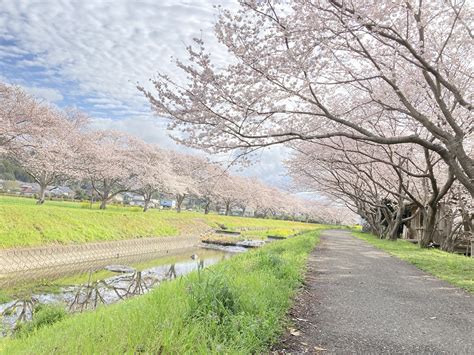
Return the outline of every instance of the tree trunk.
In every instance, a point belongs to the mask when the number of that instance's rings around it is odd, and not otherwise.
[[[395,218],[392,223],[390,230],[388,234],[388,239],[394,241],[398,240],[400,226],[402,223],[404,206],[402,202],[401,206],[399,201],[399,205]]]
[[[441,245],[440,249],[447,252],[454,252],[454,251],[456,247],[459,242],[457,236],[459,235],[456,233],[452,233],[446,237],[441,244]]]
[[[461,208],[461,222],[456,226],[453,229],[441,244],[441,250],[449,252],[454,252],[456,247],[464,238],[467,240],[473,237],[474,229],[469,211],[466,210],[464,203],[462,203]]]
[[[362,216],[365,222],[363,232],[367,232],[376,236],[380,236],[378,234],[379,232],[378,227],[375,221],[375,216],[374,214],[364,213],[360,213]]]
[[[225,215],[228,216],[230,212],[230,203],[226,203],[226,206]]]
[[[441,155],[445,162],[450,166],[454,173],[460,183],[466,187],[466,188],[474,199],[474,168],[473,159],[465,151],[462,141],[456,140],[450,142],[448,146],[448,150],[453,154],[443,154]],[[453,159],[454,155],[457,159]]]
[[[398,232],[400,224],[401,223],[394,223],[388,234],[388,239],[392,241],[396,241],[398,238]]]
[[[394,228],[395,221],[393,217],[393,212],[387,207],[381,207],[383,219],[380,225],[382,229],[382,232],[381,239],[391,239],[392,231]]]
[[[424,223],[422,235],[419,244],[421,248],[426,248],[431,241],[435,231],[436,225],[436,220],[437,208],[432,206],[427,206],[422,213],[424,214]]]
[[[206,203],[205,206],[204,212],[206,215],[209,214],[210,208],[211,201],[210,203],[210,201]]]
[[[37,203],[38,204],[40,205],[44,203],[45,201],[45,195],[47,186],[41,185],[40,183],[40,189],[38,198]]]
[[[383,213],[381,208],[377,208],[375,215],[374,222],[373,226],[375,230],[374,233],[378,238],[383,239],[385,236],[385,226],[383,225],[384,221],[384,218]]]
[[[101,197],[101,201],[100,208],[101,210],[105,210],[107,205],[107,203],[109,199],[109,193],[107,190]]]
[[[144,205],[143,212],[146,212],[148,210],[150,201],[151,199],[151,197],[145,197],[144,201]]]
[[[184,200],[185,196],[186,195],[178,195],[177,198],[177,213],[180,213],[181,211],[182,204]]]
[[[105,210],[107,206],[107,201],[106,199],[102,199],[101,202],[100,207],[98,207],[102,210]]]

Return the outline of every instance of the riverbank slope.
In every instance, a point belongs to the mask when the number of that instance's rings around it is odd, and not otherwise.
[[[37,354],[64,353],[257,353],[267,350],[283,331],[283,321],[295,291],[301,283],[307,257],[318,241],[318,231],[313,231],[293,238],[276,242],[225,261],[213,267],[177,280],[163,283],[160,287],[144,296],[90,312],[73,316],[52,325],[46,326],[29,336],[4,342],[0,351],[7,353],[28,353],[33,352]]]
[[[145,213],[138,207],[109,206],[107,210],[99,210],[97,206],[91,206],[87,203],[59,201],[49,201],[40,206],[35,204],[35,200],[27,198],[0,196],[0,249],[61,244],[73,244],[138,238],[199,235],[209,230],[217,228],[223,225],[230,229],[245,229],[244,233],[249,236],[265,233],[271,234],[290,235],[300,231],[314,229],[317,225],[304,223],[266,219],[225,216],[185,211],[181,213],[171,210],[150,210]]]

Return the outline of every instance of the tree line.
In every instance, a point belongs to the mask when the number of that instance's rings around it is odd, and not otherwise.
[[[240,0],[238,8],[220,8],[215,27],[217,41],[226,48],[230,59],[227,65],[217,64],[201,38],[188,47],[189,57],[175,59],[176,69],[181,73],[175,77],[159,73],[152,79],[153,89],[139,87],[159,116],[169,118],[169,126],[187,145],[215,153],[235,151],[242,156],[250,155],[259,149],[273,145],[285,145],[294,153],[287,164],[298,187],[329,196],[344,203],[361,216],[372,232],[384,238],[397,239],[404,227],[416,220],[421,230],[420,246],[428,246],[443,225],[450,225],[443,232],[443,248],[450,251],[459,243],[473,238],[474,154],[473,84],[473,5],[466,1],[380,1],[298,0],[290,3]]]
[[[232,175],[225,169],[204,158],[171,150],[164,149],[122,132],[111,130],[94,130],[89,127],[90,118],[78,110],[61,110],[26,93],[21,87],[4,84],[0,84],[0,154],[14,161],[39,185],[38,204],[43,204],[48,187],[55,184],[84,182],[89,185],[95,197],[100,203],[100,209],[104,209],[116,196],[125,192],[133,192],[144,197],[144,212],[149,208],[152,198],[160,194],[170,196],[176,200],[178,213],[182,208],[184,200],[191,196],[199,198],[203,203],[205,214],[209,213],[212,207],[222,207],[227,215],[236,207],[244,211],[250,207],[259,217],[276,216],[337,223],[343,219],[334,207],[327,204],[299,199],[288,193],[266,185],[256,179]]]

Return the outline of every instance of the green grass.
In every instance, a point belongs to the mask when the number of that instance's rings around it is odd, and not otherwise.
[[[63,305],[57,304],[53,305],[43,304],[38,304],[33,311],[33,316],[31,322],[23,322],[18,324],[15,330],[15,336],[19,338],[26,337],[41,328],[55,323],[67,317],[67,313]]]
[[[184,212],[151,210],[145,213],[138,207],[109,206],[107,210],[99,210],[97,205],[90,209],[88,203],[84,203],[61,201],[48,201],[43,205],[39,206],[35,204],[35,200],[30,198],[0,196],[0,248],[31,246],[60,243],[65,244],[127,239],[143,237],[152,237],[175,236],[191,230],[199,223],[204,223],[213,228],[223,224],[230,229],[253,228],[276,229],[282,228],[292,230],[312,229],[315,225],[303,223],[264,219],[223,216],[212,214],[206,215],[195,212]]]
[[[249,239],[264,239],[268,236],[274,236],[287,237],[310,230],[314,230],[315,227],[309,228],[307,224],[305,229],[305,226],[297,228],[291,228],[291,226],[286,228],[282,227],[278,228],[273,228],[266,230],[246,231],[242,232],[242,237]],[[320,225],[319,228],[327,228],[323,225]]]
[[[395,256],[410,263],[427,272],[451,284],[464,289],[470,292],[474,292],[474,258],[469,258],[464,256],[446,252],[436,249],[425,249],[404,240],[391,241],[380,239],[370,234],[358,232],[354,232],[355,236],[368,242],[376,247],[386,251]]]
[[[31,335],[18,339],[10,339],[0,344],[0,351],[11,354],[33,353],[37,354],[132,353],[191,353],[195,354],[222,353],[259,353],[267,351],[270,345],[276,341],[283,330],[285,315],[291,303],[291,299],[302,280],[307,257],[318,241],[318,231],[312,231],[294,238],[276,242],[257,250],[236,256],[201,272],[196,272],[177,280],[165,282],[158,288],[146,295],[107,307],[100,308],[96,311],[67,317],[65,320],[33,330]]]
[[[11,295],[4,290],[0,289],[0,304],[8,302],[12,300]]]

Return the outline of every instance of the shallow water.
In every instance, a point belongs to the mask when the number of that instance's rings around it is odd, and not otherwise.
[[[4,336],[10,334],[18,322],[31,321],[32,311],[38,304],[61,304],[70,312],[80,312],[94,309],[101,305],[106,305],[149,292],[163,281],[178,277],[199,269],[207,267],[229,258],[236,253],[245,251],[245,248],[233,247],[207,246],[206,248],[198,247],[188,248],[175,252],[171,255],[158,255],[148,254],[125,259],[118,259],[110,260],[109,264],[83,270],[81,274],[70,275],[61,279],[56,277],[48,280],[55,288],[45,292],[37,292],[39,285],[45,282],[31,284],[31,292],[22,291],[22,296],[14,300],[0,305],[0,334]],[[114,270],[118,272],[109,271],[106,269]]]

